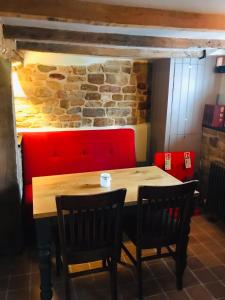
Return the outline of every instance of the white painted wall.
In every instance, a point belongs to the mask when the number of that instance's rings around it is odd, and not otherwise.
[[[83,55],[65,54],[57,53],[51,53],[45,52],[47,53],[39,52],[27,51],[25,52],[24,61],[24,65],[33,64],[54,65],[61,65],[65,66],[78,65],[85,65],[99,63],[103,63],[108,60],[123,60],[125,59],[114,58],[93,56]]]

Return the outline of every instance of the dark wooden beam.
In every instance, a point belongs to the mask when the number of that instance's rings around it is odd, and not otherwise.
[[[142,59],[147,58],[145,59],[160,57],[160,58],[165,57],[198,57],[202,55],[202,51],[188,51],[180,50],[180,51],[160,49],[153,49],[145,48],[141,49],[129,48],[126,49],[122,48],[102,47],[96,46],[97,47],[91,46],[80,45],[70,44],[66,44],[37,42],[21,41],[17,41],[16,44],[18,50],[25,50],[46,52],[61,53],[76,54],[89,55],[100,56],[119,57],[138,58]]]
[[[131,27],[136,26],[140,26],[148,28],[152,27],[165,28],[211,30],[225,30],[225,18],[223,14],[209,14],[163,10],[148,8],[132,7],[102,4],[83,2],[72,0],[57,1],[53,0],[22,0],[18,1],[12,0],[8,0],[0,2],[0,14],[1,16],[49,20],[93,24],[118,26],[122,25]]]
[[[33,40],[43,41],[64,42],[80,44],[108,45],[111,46],[134,47],[155,48],[173,48],[178,49],[199,48],[203,49],[208,48],[225,48],[225,40],[217,40],[195,39],[171,38],[161,37],[139,36],[119,34],[100,33],[84,32],[49,29],[45,28],[28,27],[16,26],[4,25],[3,30],[4,38],[9,39],[32,41]]]

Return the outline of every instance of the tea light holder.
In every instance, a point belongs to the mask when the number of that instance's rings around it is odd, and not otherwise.
[[[110,187],[111,183],[111,175],[108,173],[101,173],[100,176],[100,183],[101,187]]]

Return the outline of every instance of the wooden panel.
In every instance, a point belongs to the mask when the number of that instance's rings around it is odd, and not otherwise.
[[[171,59],[169,69],[166,62],[164,66],[164,71],[169,73],[167,75],[169,89],[160,83],[162,77],[158,77],[158,80],[153,81],[152,96],[152,103],[153,107],[152,111],[151,134],[153,144],[150,151],[175,151],[194,150],[197,155],[196,167],[198,168],[199,162],[201,144],[202,126],[202,122],[204,107],[206,103],[212,104],[215,103],[221,78],[214,70],[216,59],[212,57],[207,59],[185,58],[181,58]],[[160,90],[163,88],[167,93],[162,100],[160,96],[164,93]],[[153,77],[158,76],[154,72],[158,70],[153,68]],[[167,112],[164,111],[167,107]],[[154,65],[158,63],[157,60]],[[167,117],[165,118],[166,113]]]
[[[191,59],[175,59],[175,74],[178,74],[174,78],[174,88],[173,99],[171,99],[173,108],[172,110],[169,143],[168,151],[175,151],[194,150],[197,155],[196,165],[198,165],[200,154],[202,127],[202,122],[204,107],[205,103],[215,103],[218,90],[219,79],[218,74],[214,74],[215,58],[202,59],[202,60],[193,58]]]
[[[63,30],[43,28],[3,25],[3,30],[4,38],[9,39],[21,40],[26,41],[31,41],[35,40],[39,41],[68,42],[66,43],[87,44],[115,46],[131,47],[154,48],[172,48],[180,49],[197,48],[201,49],[212,48],[225,48],[225,41],[221,40],[212,40],[173,38],[161,37],[145,36],[131,35],[121,34],[105,33],[83,32],[67,30]]]
[[[82,45],[71,44],[65,43],[36,42],[24,41],[17,41],[16,44],[18,50],[25,50],[47,52],[59,53],[80,54],[88,55],[105,56],[118,57],[141,58],[151,58],[174,57],[187,57],[185,56],[192,57],[199,57],[202,55],[202,51],[182,50],[175,51],[175,50],[158,49],[152,48],[151,49],[147,48],[138,48],[108,47],[110,46],[105,47]]]
[[[10,63],[0,57],[0,69],[1,73],[0,80],[0,133],[0,167],[0,192],[4,191],[4,190],[9,188],[13,185],[17,184],[16,158],[16,148],[15,127],[14,112],[12,96],[11,85],[11,68]]]
[[[19,189],[17,178],[16,155],[16,150],[17,144],[15,134],[15,125],[13,104],[11,86],[11,67],[10,63],[2,58],[0,58],[0,136],[0,218],[1,222],[0,231],[0,253],[5,253],[9,254],[19,250],[21,246],[21,229]]]
[[[11,0],[0,2],[0,12],[1,16],[14,17],[21,17],[59,21],[105,25],[118,25],[150,27],[167,28],[180,28],[193,29],[216,30],[225,30],[225,19],[223,14],[206,14],[154,9],[150,8],[132,7],[83,2],[71,0],[63,1],[57,1],[49,0],[45,1],[29,0],[21,0],[19,1]]]
[[[152,75],[153,73],[152,80],[152,85],[151,108],[151,139],[150,154],[151,152],[150,158],[152,162],[153,159],[153,155],[155,151],[164,151],[165,145],[166,124],[167,118],[167,106],[169,85],[170,59],[161,59],[153,62]]]

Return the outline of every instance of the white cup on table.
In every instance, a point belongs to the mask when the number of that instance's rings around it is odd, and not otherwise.
[[[108,173],[101,173],[100,176],[100,183],[101,187],[110,187],[111,183],[111,175]]]

